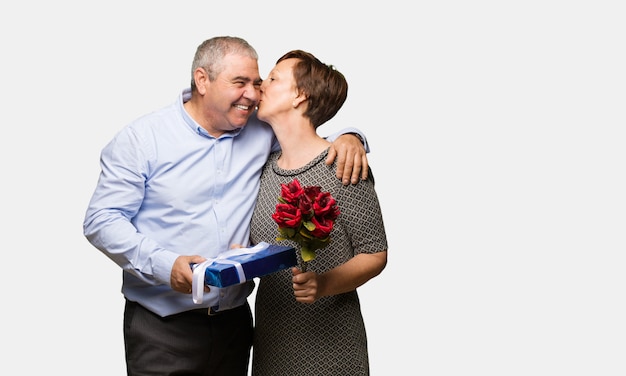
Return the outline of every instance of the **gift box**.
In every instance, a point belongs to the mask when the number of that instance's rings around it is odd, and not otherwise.
[[[216,259],[208,260],[204,263],[203,267],[205,268],[204,279],[205,284],[210,286],[223,287],[239,284],[251,279],[269,274],[297,265],[296,249],[292,247],[263,243],[259,243],[255,247],[236,249],[225,252]]]

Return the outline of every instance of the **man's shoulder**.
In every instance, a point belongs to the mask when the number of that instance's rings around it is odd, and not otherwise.
[[[168,106],[164,107],[142,115],[136,118],[129,123],[127,127],[139,129],[144,128],[151,128],[159,125],[160,124],[166,125],[171,123],[172,121],[181,120],[180,112],[176,110],[176,108],[173,104]]]

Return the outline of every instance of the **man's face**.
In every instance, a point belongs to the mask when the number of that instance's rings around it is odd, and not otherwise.
[[[245,126],[250,116],[257,106],[260,94],[260,86],[262,82],[259,74],[257,60],[245,56],[230,54],[223,59],[224,69],[217,77],[215,81],[211,82],[207,85],[207,92],[204,98],[204,115],[210,125],[213,135],[219,134],[241,128]]]

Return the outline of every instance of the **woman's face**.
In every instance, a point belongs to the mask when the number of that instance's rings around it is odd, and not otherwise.
[[[272,124],[272,120],[292,111],[295,105],[294,101],[297,96],[296,84],[293,75],[293,67],[298,60],[291,58],[279,62],[271,71],[268,76],[261,85],[261,94],[258,106],[258,118],[268,123]]]

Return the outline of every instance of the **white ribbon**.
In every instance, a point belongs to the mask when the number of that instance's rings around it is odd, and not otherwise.
[[[253,247],[247,248],[237,248],[221,253],[218,257],[209,259],[199,264],[193,265],[192,288],[192,296],[195,304],[202,304],[204,295],[205,276],[207,267],[215,262],[234,265],[241,283],[246,281],[246,276],[241,263],[227,258],[231,257],[249,254],[253,254],[268,248],[270,244],[265,242],[261,242]]]

